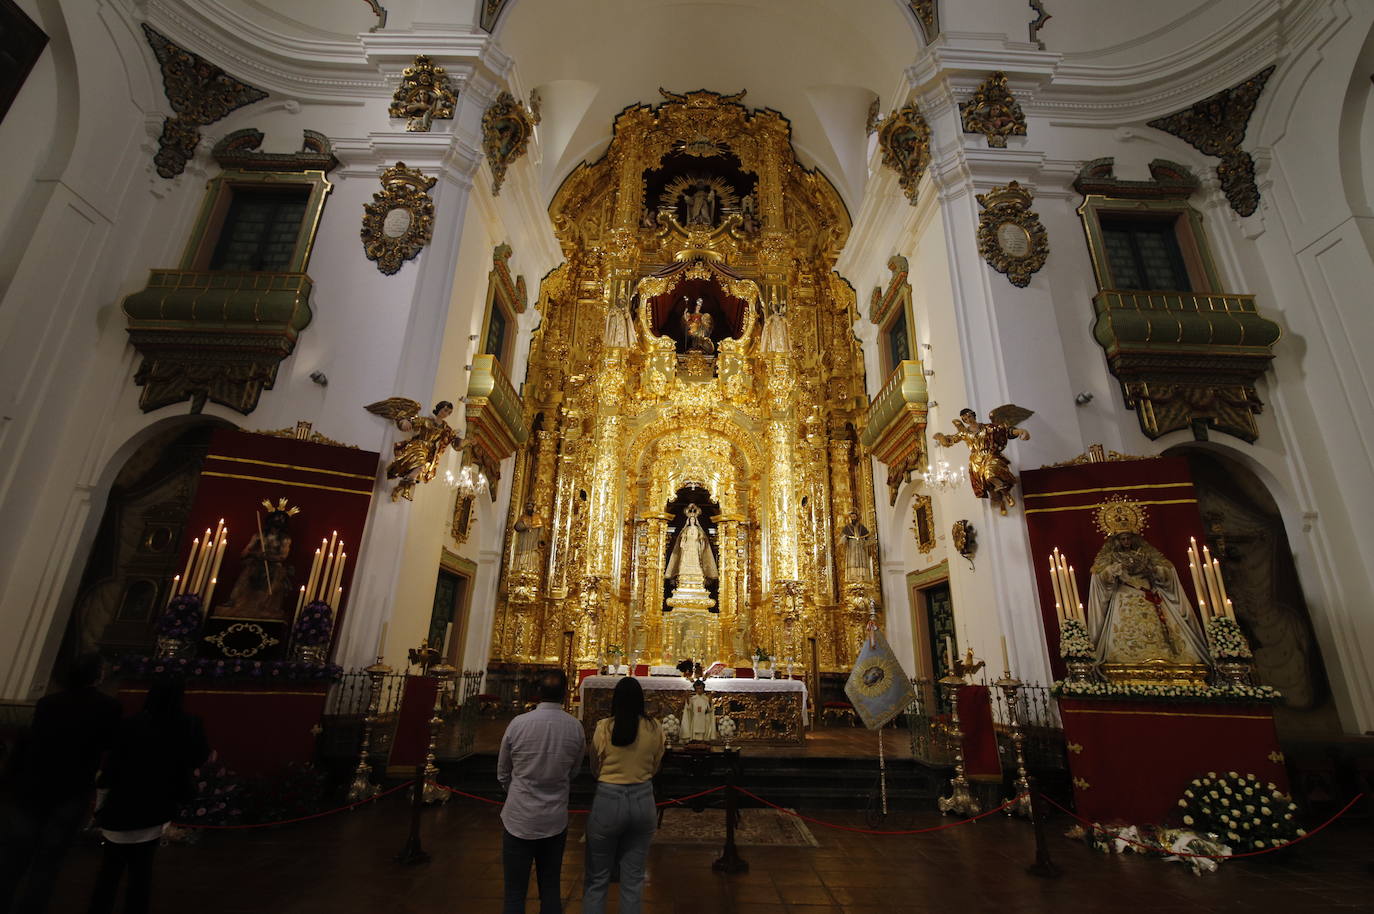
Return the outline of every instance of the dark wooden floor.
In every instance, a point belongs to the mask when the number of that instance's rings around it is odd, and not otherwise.
[[[750,873],[727,877],[710,871],[717,848],[660,844],[651,848],[646,910],[655,914],[734,912],[745,914],[908,914],[912,912],[1111,912],[1374,911],[1374,879],[1365,867],[1374,857],[1374,841],[1367,822],[1337,825],[1299,849],[1265,860],[1225,864],[1219,873],[1195,878],[1184,865],[1131,856],[1103,856],[1063,837],[1066,821],[1052,824],[1052,852],[1066,874],[1055,882],[1036,879],[1023,871],[1032,858],[1032,834],[1027,822],[998,817],[928,835],[895,837],[855,834],[812,825],[819,848],[745,848]],[[198,846],[162,848],[156,864],[155,911],[212,914],[436,914],[497,914],[502,889],[497,811],[461,798],[425,814],[423,836],[433,862],[406,868],[391,861],[406,835],[408,811],[399,793],[364,809],[301,825],[262,831],[209,834]],[[54,912],[84,911],[100,851],[91,845],[75,850],[59,889]],[[564,863],[563,890],[569,914],[581,911],[583,817],[574,815]],[[825,819],[862,827],[861,813],[816,811]],[[940,823],[935,812],[920,812],[915,827]]]

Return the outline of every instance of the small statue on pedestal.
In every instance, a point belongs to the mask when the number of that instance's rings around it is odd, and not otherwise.
[[[693,685],[693,695],[689,697],[684,707],[681,718],[680,733],[684,742],[713,742],[717,737],[717,732],[714,708],[710,699],[706,694],[705,682],[698,678]]]

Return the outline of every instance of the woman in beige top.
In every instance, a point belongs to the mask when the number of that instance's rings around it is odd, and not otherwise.
[[[618,864],[620,871],[620,914],[640,914],[647,853],[656,827],[652,780],[660,765],[664,751],[664,738],[660,725],[646,715],[643,689],[634,677],[626,677],[617,684],[612,697],[612,717],[599,721],[592,737],[590,756],[592,771],[599,781],[586,829],[587,873],[583,907],[584,914],[604,914],[612,869]]]

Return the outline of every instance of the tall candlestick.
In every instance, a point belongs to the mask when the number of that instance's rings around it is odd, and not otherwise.
[[[1203,570],[1209,586],[1209,600],[1220,609],[1221,603],[1221,586],[1216,574],[1216,568],[1215,563],[1211,555],[1209,546],[1204,545],[1202,553],[1203,557]]]
[[[1225,586],[1224,577],[1218,560],[1214,558],[1212,563],[1218,588],[1218,598],[1223,604],[1229,600],[1229,596]]]
[[[338,545],[338,553],[335,561],[332,575],[330,581],[330,591],[331,597],[340,586],[341,582],[343,569],[346,561],[347,555],[344,549],[344,544],[341,540]]]
[[[225,550],[226,552],[228,537],[228,528],[223,528],[219,535],[219,539],[210,573],[212,579],[217,579]],[[209,608],[209,601],[208,596],[205,604],[207,611]]]
[[[300,589],[296,610],[296,614],[298,617],[305,603],[306,587],[303,585]]]
[[[1235,621],[1235,617],[1233,605],[1228,596],[1224,602],[1225,608],[1226,616],[1233,621]]]
[[[1059,554],[1058,548],[1056,547],[1050,557],[1051,581],[1057,612],[1061,606],[1065,605],[1064,595],[1060,584],[1057,563],[1057,558]]]
[[[170,591],[168,603],[173,599],[180,594],[181,575],[174,576],[174,577]]]
[[[212,577],[206,587],[206,591],[203,605],[208,608],[212,599],[215,588],[217,583],[217,579]]]
[[[320,571],[322,560],[322,555],[320,549],[316,548],[307,582],[303,590],[304,593],[313,593],[317,577]]]
[[[384,622],[381,628],[379,636],[378,645],[376,653],[379,658],[383,657],[385,651],[388,622]]]
[[[1010,677],[1010,667],[1006,639],[1004,635],[1000,637],[1000,643],[1002,659],[1004,671],[1004,676],[1009,679]]]
[[[189,583],[194,561],[199,551],[199,540],[198,538],[193,541],[192,547],[188,552],[185,568],[180,576],[184,586]]]
[[[1080,592],[1077,583],[1074,566],[1068,565],[1068,578],[1071,592],[1070,595],[1071,602],[1075,604],[1081,605]]]
[[[207,527],[202,538],[196,540],[198,548],[192,571],[187,584],[187,591],[199,594],[203,588],[206,566],[209,558],[207,548],[210,544],[211,530]]]

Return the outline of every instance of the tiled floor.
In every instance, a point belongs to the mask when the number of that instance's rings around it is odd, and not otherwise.
[[[1224,865],[1218,874],[1194,878],[1183,865],[1133,857],[1105,857],[1063,837],[1064,821],[1051,828],[1053,856],[1066,872],[1058,881],[1041,880],[1024,873],[1034,854],[1029,824],[995,815],[974,824],[920,836],[871,836],[811,826],[821,845],[816,848],[747,848],[742,851],[751,868],[747,874],[726,877],[710,871],[718,848],[656,845],[651,850],[645,909],[652,914],[736,912],[743,914],[906,914],[910,912],[1005,912],[1262,911],[1300,912],[1374,910],[1374,878],[1365,866],[1374,858],[1374,840],[1367,822],[1343,822],[1286,855]],[[422,914],[497,914],[501,892],[499,824],[495,810],[457,797],[442,809],[425,812],[423,838],[431,863],[403,868],[390,859],[404,842],[409,814],[398,794],[366,809],[277,830],[209,834],[198,846],[161,849],[156,871],[155,911],[209,914]],[[53,910],[79,913],[85,906],[99,852],[91,846],[74,852]],[[582,866],[581,817],[574,817],[564,864],[563,889],[568,914],[581,912]],[[853,812],[816,813],[849,825],[862,825],[861,816]],[[939,823],[935,813],[920,813],[918,827]]]

